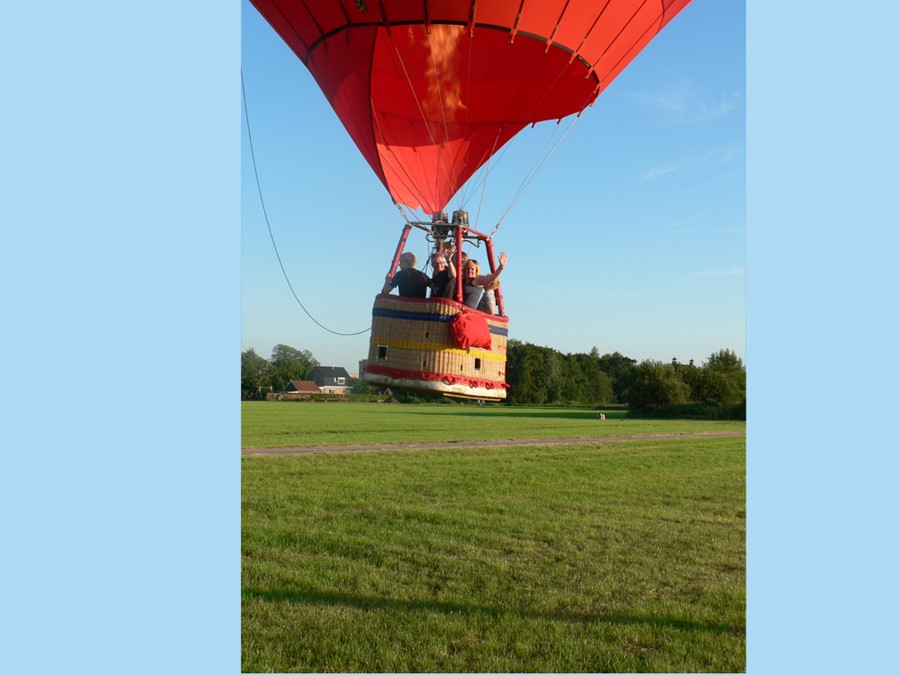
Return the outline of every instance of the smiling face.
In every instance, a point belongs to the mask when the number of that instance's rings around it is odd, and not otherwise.
[[[442,272],[446,267],[446,260],[445,256],[441,254],[438,254],[432,257],[432,263],[436,272]]]
[[[472,280],[479,275],[479,266],[477,262],[473,260],[468,260],[465,264],[463,268],[463,278],[466,280]]]

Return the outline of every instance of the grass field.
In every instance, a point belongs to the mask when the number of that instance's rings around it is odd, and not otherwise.
[[[242,459],[242,671],[255,672],[737,672],[745,670],[745,458],[743,437],[570,445],[250,457]],[[505,408],[464,409],[463,421],[495,419],[501,427],[517,419],[519,438],[534,437],[530,422],[566,437],[587,411],[524,409],[514,416]],[[375,406],[423,433],[443,434],[449,414],[435,415],[425,406]],[[299,408],[317,423],[309,438],[335,438],[328,415],[344,420],[346,404],[268,404],[272,408]],[[269,413],[249,404],[254,414],[243,422],[249,438],[265,437],[251,426]],[[628,433],[663,433],[646,421]],[[605,424],[594,420],[590,436]],[[384,422],[377,433],[390,433]]]
[[[460,405],[398,405],[367,403],[318,403],[257,401],[242,403],[242,448],[269,448],[342,444],[388,444],[422,442],[565,438],[726,431],[745,431],[745,423],[736,421],[652,420],[629,419],[623,411],[609,411],[605,422],[596,421],[597,410],[586,408],[542,408]]]

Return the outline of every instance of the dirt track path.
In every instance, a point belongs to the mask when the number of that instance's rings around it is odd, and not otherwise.
[[[744,437],[746,432],[714,432],[708,433],[658,434],[592,437],[492,440],[428,443],[410,443],[359,445],[336,445],[309,447],[267,448],[242,448],[241,456],[282,455],[351,452],[365,452],[395,450],[413,450],[486,447],[591,444],[617,442],[698,438]]]

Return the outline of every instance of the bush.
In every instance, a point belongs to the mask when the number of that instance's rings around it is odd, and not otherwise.
[[[702,403],[695,402],[658,406],[650,410],[641,412],[637,411],[631,414],[635,417],[672,419],[677,418],[703,420],[746,420],[746,404],[730,405],[721,405],[713,400]]]
[[[640,412],[647,412],[654,411],[662,407],[688,403],[690,399],[690,388],[681,378],[677,370],[671,366],[657,361],[645,360],[629,372],[626,393],[628,403],[631,409]]]

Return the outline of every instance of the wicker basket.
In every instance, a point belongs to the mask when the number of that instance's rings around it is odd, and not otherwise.
[[[369,355],[364,370],[364,381],[400,389],[449,396],[493,400],[505,399],[507,386],[505,379],[508,317],[484,314],[491,334],[491,349],[471,348],[464,350],[457,347],[449,332],[450,320],[466,308],[463,304],[449,299],[416,299],[380,294],[375,298]]]

